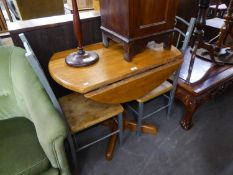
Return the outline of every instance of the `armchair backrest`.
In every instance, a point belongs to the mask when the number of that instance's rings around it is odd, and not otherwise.
[[[19,116],[21,117],[25,117],[32,121],[35,127],[38,139],[42,147],[52,166],[52,167],[60,169],[61,175],[69,175],[69,168],[65,157],[64,146],[64,140],[67,134],[67,129],[63,121],[54,107],[40,82],[37,76],[34,72],[31,66],[28,62],[25,57],[25,52],[23,49],[15,47],[0,47],[0,120]]]
[[[20,107],[17,101],[13,81],[12,75],[14,74],[14,71],[17,71],[19,73],[20,70],[14,70],[14,65],[11,64],[14,62],[17,64],[18,59],[17,58],[24,56],[25,51],[24,53],[23,49],[13,47],[9,47],[1,46],[0,49],[0,120],[14,117],[18,117],[26,116],[26,111],[23,111]]]

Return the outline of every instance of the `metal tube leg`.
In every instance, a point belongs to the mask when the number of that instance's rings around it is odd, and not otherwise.
[[[168,106],[167,119],[170,119],[171,113],[172,111],[174,98],[176,90],[177,85],[180,72],[180,67],[176,72],[174,77],[173,84],[173,89],[171,90],[169,99]]]
[[[173,93],[173,88],[172,91],[171,90],[168,104],[167,119],[170,119],[172,110],[173,110],[173,102],[174,98]]]
[[[109,46],[109,42],[107,37],[102,31],[102,40],[104,47],[108,48]]]
[[[118,122],[119,136],[119,144],[121,147],[123,140],[123,116],[121,112],[118,116]]]
[[[144,114],[144,103],[140,103],[139,101],[138,106],[138,110],[139,114],[137,120],[137,125],[136,132],[139,137],[141,134],[142,119]]]
[[[77,159],[76,152],[75,148],[74,141],[70,132],[68,134],[68,139],[67,137],[71,151],[71,155],[73,160],[74,166],[75,170],[76,169],[78,164]]]

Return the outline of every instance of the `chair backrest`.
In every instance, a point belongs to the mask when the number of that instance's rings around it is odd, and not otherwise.
[[[175,43],[177,48],[179,48],[182,53],[184,53],[188,46],[194,29],[196,20],[195,18],[191,18],[190,22],[188,22],[180,17],[176,16],[175,35],[174,33],[176,39]]]
[[[19,36],[21,40],[22,41],[26,51],[26,57],[29,63],[32,67],[32,68],[39,79],[41,83],[49,97],[52,102],[54,107],[60,115],[62,118],[68,129],[69,127],[69,126],[64,114],[58,101],[50,85],[42,68],[38,60],[26,38],[24,34],[22,32]],[[75,168],[77,168],[77,161],[75,153],[74,146],[72,140],[70,131],[70,129],[67,134],[67,138],[70,145],[71,150],[72,154],[72,160],[73,158]]]
[[[50,98],[55,108],[59,113],[60,115],[64,116],[64,115],[57,99],[50,85],[42,68],[37,58],[29,44],[24,34],[22,32],[19,36],[21,40],[22,41],[26,51],[26,57],[28,61],[32,67],[34,71],[38,77],[46,92]]]
[[[196,20],[195,18],[191,18],[190,22],[188,22],[182,18],[177,16],[176,17],[176,25],[174,29],[175,30],[174,35],[175,40],[176,38],[175,44],[176,42],[176,47],[183,53],[185,53],[186,49],[188,48],[191,37],[195,26]],[[173,97],[176,90],[177,85],[180,72],[180,70],[179,68],[176,72],[171,78],[173,81],[173,88],[171,97],[172,95]],[[185,31],[187,32],[184,32]],[[169,114],[168,115],[169,117]]]

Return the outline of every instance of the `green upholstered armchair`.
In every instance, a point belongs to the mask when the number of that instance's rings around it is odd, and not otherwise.
[[[36,18],[47,17],[49,16],[60,15],[64,14],[64,4],[63,0],[13,0],[14,5],[18,14],[20,19],[23,20],[31,19]]]
[[[35,174],[52,175],[66,175],[70,174],[64,150],[64,140],[67,133],[67,129],[62,119],[56,111],[30,65],[25,58],[25,52],[23,49],[15,47],[7,47],[1,46],[0,49],[0,175],[31,175]]]

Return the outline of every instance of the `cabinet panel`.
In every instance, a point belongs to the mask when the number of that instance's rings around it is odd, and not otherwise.
[[[122,35],[126,37],[127,36],[129,35],[129,0],[100,0],[101,16],[102,26]]]
[[[131,61],[132,57],[138,53],[140,53],[149,41],[164,42],[164,49],[171,49],[172,34],[175,23],[176,8],[179,0],[100,0],[101,22],[101,26],[103,37],[103,42],[106,47],[108,47],[108,40],[109,38],[116,41],[121,43],[124,48],[124,57],[127,61]]]
[[[134,5],[133,13],[134,37],[139,37],[139,36],[151,34],[163,31],[169,29],[173,28],[174,23],[175,21],[175,17],[174,19],[176,9],[177,1],[178,0],[135,0]]]

